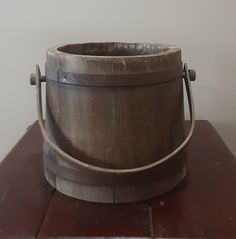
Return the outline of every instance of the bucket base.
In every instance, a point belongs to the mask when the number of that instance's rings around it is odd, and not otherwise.
[[[91,186],[79,184],[70,181],[55,175],[51,172],[45,167],[45,175],[48,182],[55,188],[62,193],[71,197],[79,199],[93,202],[104,203],[125,203],[144,200],[152,198],[160,195],[169,191],[179,184],[185,176],[187,171],[187,166],[185,163],[177,172],[159,180],[158,181],[146,184],[129,186],[115,187]]]

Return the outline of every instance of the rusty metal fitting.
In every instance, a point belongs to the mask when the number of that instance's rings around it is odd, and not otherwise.
[[[196,79],[196,71],[192,69],[190,69],[188,70],[189,74],[189,77],[191,81],[195,81]],[[187,73],[183,72],[183,78],[186,79],[186,74]]]
[[[36,85],[36,77],[35,73],[31,73],[30,76],[30,84],[32,85]],[[42,75],[39,77],[39,78],[41,82],[46,82],[46,76]]]

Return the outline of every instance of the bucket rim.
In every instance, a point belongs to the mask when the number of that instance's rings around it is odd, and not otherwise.
[[[102,45],[110,44],[149,44],[150,47],[155,46],[156,54],[146,54],[119,56],[115,56],[107,55],[103,56],[99,55],[86,55],[74,54],[58,51],[59,48],[72,45],[73,44],[66,44],[58,45],[47,49],[47,60],[46,67],[51,71],[58,72],[56,71],[69,72],[75,74],[84,74],[107,75],[133,74],[148,73],[158,72],[163,71],[167,71],[181,67],[182,63],[181,54],[181,49],[173,45],[168,44],[152,43],[141,43],[109,42],[93,42],[91,43],[78,43],[77,46],[80,44],[80,46],[84,44],[104,44]],[[131,48],[136,45],[130,45]],[[152,50],[146,50],[152,53]],[[135,48],[132,50],[135,51]]]
[[[74,43],[62,44],[50,47],[47,49],[48,53],[59,55],[75,56],[79,58],[110,59],[118,59],[123,58],[127,59],[138,58],[143,58],[161,56],[170,54],[176,52],[180,51],[181,49],[172,44],[161,43],[147,42],[136,42],[110,41],[104,42],[100,41],[96,42],[86,42]],[[96,54],[89,53],[89,54],[80,53],[76,53],[76,51],[84,50],[83,47],[87,48],[87,50],[93,50],[92,47],[110,47],[110,49],[115,46],[118,49],[127,49],[131,51],[134,50],[138,51],[142,50],[141,47],[149,51],[149,53],[137,54],[139,53],[133,54],[128,55],[126,54],[122,55]],[[83,49],[74,49],[80,47]],[[91,47],[91,49],[88,48]]]

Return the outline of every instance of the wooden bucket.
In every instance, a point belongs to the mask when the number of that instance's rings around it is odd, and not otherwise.
[[[44,140],[44,161],[45,175],[49,183],[62,193],[80,199],[97,202],[121,203],[142,200],[156,196],[169,191],[183,179],[186,173],[186,153],[185,148],[193,132],[194,126],[194,112],[191,95],[190,80],[195,78],[194,71],[187,69],[187,64],[183,67],[181,57],[181,50],[173,46],[160,44],[122,43],[85,43],[83,44],[64,45],[57,47],[53,47],[47,50],[46,77],[41,75],[38,65],[36,69],[36,74],[31,75],[31,83],[36,85],[37,92],[39,121]],[[184,118],[183,79],[185,80],[190,109],[191,126],[188,135],[185,136]],[[44,125],[42,114],[41,91],[41,81],[46,81],[46,116]]]

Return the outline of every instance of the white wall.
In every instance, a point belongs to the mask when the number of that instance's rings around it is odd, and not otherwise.
[[[236,152],[236,30],[236,1],[232,0],[159,0],[83,0],[0,0],[0,72],[1,76],[0,89],[0,160],[4,156],[26,130],[27,126],[36,120],[35,88],[29,85],[29,73],[34,71],[36,62],[44,66],[46,48],[55,44],[85,41],[139,41],[173,43],[182,48],[183,59],[197,71],[197,80],[194,84],[194,93],[196,106],[197,118],[210,120],[235,154]]]

